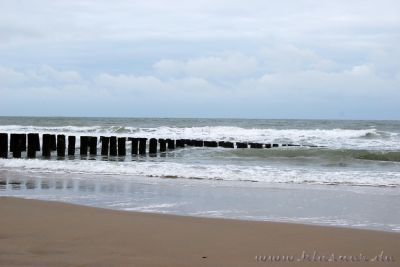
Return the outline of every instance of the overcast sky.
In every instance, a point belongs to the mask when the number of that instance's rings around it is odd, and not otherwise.
[[[400,0],[276,0],[255,0],[251,1],[215,0],[180,1],[176,0],[116,1],[102,0],[0,0],[0,115],[71,116],[176,117],[301,118],[374,119],[400,119]]]

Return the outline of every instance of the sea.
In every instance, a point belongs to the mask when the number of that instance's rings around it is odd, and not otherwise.
[[[61,134],[77,136],[77,156],[61,158],[54,155],[49,159],[42,159],[39,152],[36,159],[27,159],[23,152],[21,159],[14,159],[10,152],[8,158],[0,160],[0,195],[59,201],[105,208],[136,211],[237,219],[302,223],[400,232],[400,146],[400,121],[348,120],[215,119],[203,118],[89,118],[47,117],[0,117],[0,133],[38,133]],[[280,146],[268,149],[251,149],[196,147],[179,148],[155,155],[130,155],[130,142],[127,142],[127,156],[120,157],[87,156],[82,158],[79,154],[79,136],[106,136],[179,139],[196,139],[217,141],[272,143]]]

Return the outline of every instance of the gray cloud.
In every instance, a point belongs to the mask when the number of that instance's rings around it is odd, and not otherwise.
[[[400,118],[400,114],[393,100],[399,97],[400,77],[400,15],[400,1],[394,0],[315,1],[311,0],[287,1],[266,1],[256,0],[245,3],[236,0],[168,1],[155,0],[145,1],[97,1],[5,0],[0,3],[0,72],[1,114],[11,115],[16,114],[15,103],[26,99],[26,111],[32,112],[29,101],[35,103],[46,100],[50,103],[60,98],[76,101],[76,113],[89,111],[88,102],[76,98],[93,98],[96,103],[109,103],[116,109],[113,115],[128,116],[137,114],[121,107],[132,104],[145,108],[148,102],[157,103],[156,108],[147,115],[194,116],[210,116],[283,117],[298,116],[309,117],[315,113],[322,117],[335,117],[339,113],[352,118],[389,118]],[[69,108],[55,105],[60,115],[69,114]],[[169,99],[178,100],[182,106],[172,108]],[[91,106],[90,115],[106,115]],[[289,108],[282,111],[282,104]],[[369,113],[367,107],[374,107]]]

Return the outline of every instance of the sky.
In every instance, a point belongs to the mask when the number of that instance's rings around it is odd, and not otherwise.
[[[400,0],[251,0],[247,1],[227,0],[199,0],[195,1],[165,0],[128,1],[124,0],[0,0],[0,116],[72,116],[165,117],[193,117],[291,119],[400,119]]]

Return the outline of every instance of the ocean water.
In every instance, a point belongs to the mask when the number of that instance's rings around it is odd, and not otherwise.
[[[248,199],[247,210],[251,210],[251,198],[248,193],[253,188],[270,192],[271,188],[291,187],[292,192],[317,189],[321,198],[327,192],[353,192],[354,187],[361,191],[366,190],[366,195],[380,195],[379,205],[387,201],[400,204],[400,121],[355,121],[309,120],[203,119],[131,118],[60,118],[0,117],[0,133],[46,133],[72,135],[111,136],[183,139],[197,139],[221,141],[240,141],[285,144],[293,144],[298,146],[281,146],[270,149],[240,149],[187,147],[166,152],[155,157],[130,155],[129,141],[127,144],[127,157],[106,158],[99,156],[82,158],[78,155],[61,159],[54,156],[49,160],[24,158],[24,153],[21,159],[0,159],[0,168],[4,185],[0,195],[14,195],[35,196],[31,190],[16,191],[9,179],[24,176],[23,183],[36,175],[60,177],[66,179],[91,180],[87,177],[102,177],[103,182],[132,184],[139,181],[159,190],[165,179],[169,184],[183,188],[192,187],[201,183],[201,188],[214,188],[218,184],[218,194],[224,195],[222,188],[236,188],[239,199]],[[378,229],[400,229],[400,212],[380,207],[380,216],[391,213],[389,221],[371,220],[374,216],[353,220],[349,219],[351,208],[347,215],[341,214],[337,221],[345,220],[349,221],[348,225],[357,225],[356,221],[363,221],[362,225],[386,225]],[[224,213],[227,207],[215,211],[210,203],[205,205],[204,214],[223,214],[222,217],[249,218],[244,206],[233,216]],[[101,193],[95,193],[97,206],[111,207],[115,204],[101,201]],[[284,217],[291,221],[301,221],[301,217],[278,213],[275,217]],[[74,201],[82,202],[80,195],[88,197],[83,192],[65,198]],[[166,208],[159,197],[154,205],[159,208],[151,211],[162,211]],[[271,218],[266,210],[264,214],[259,214],[254,218]],[[186,206],[179,214],[196,214],[195,210],[186,213],[182,211],[191,209]],[[124,209],[134,209],[136,201],[129,204]],[[287,211],[294,205],[286,206]],[[44,198],[40,193],[35,195]]]
[[[11,133],[47,133],[71,135],[90,135],[94,136],[109,135],[132,137],[191,139],[242,141],[301,145],[297,147],[282,147],[270,149],[247,149],[201,148],[189,147],[172,151],[157,157],[128,156],[123,158],[92,160],[69,159],[61,161],[54,157],[51,161],[33,160],[0,159],[0,168],[39,171],[120,175],[133,175],[197,179],[247,181],[275,183],[326,184],[337,184],[400,187],[400,121],[330,121],[308,120],[249,120],[227,119],[167,119],[89,118],[24,118],[0,117],[0,132]],[[129,155],[129,142],[127,142],[127,150]]]

